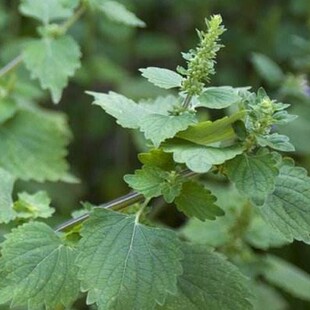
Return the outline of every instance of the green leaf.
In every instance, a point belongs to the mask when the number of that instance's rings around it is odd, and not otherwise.
[[[103,108],[105,112],[116,118],[118,124],[126,128],[131,128],[136,129],[140,127],[140,121],[145,117],[152,114],[169,115],[168,111],[172,110],[174,106],[178,103],[176,98],[174,96],[160,97],[153,101],[145,101],[138,104],[134,102],[134,101],[114,92],[109,92],[108,94],[92,92],[86,92],[95,98],[94,104],[98,105]]]
[[[67,152],[65,148],[69,141],[70,135],[66,122],[62,114],[53,112],[46,113],[38,111],[33,111],[19,110],[15,117],[9,120],[0,127],[0,166],[15,176],[24,180],[32,179],[39,181],[49,180],[54,181],[58,180],[64,177],[68,169],[65,157]]]
[[[61,240],[51,228],[45,224],[36,222],[32,222],[21,226],[13,230],[11,234],[7,235],[7,239],[2,245],[1,265],[6,273],[6,278],[0,280],[5,282],[13,288],[11,292],[12,306],[28,305],[29,309],[40,309],[45,306],[48,309],[54,309],[61,304],[65,306],[70,306],[73,301],[77,298],[79,291],[79,283],[76,277],[77,269],[74,264],[76,256],[76,250],[63,244]]]
[[[183,183],[182,189],[180,195],[175,199],[175,203],[178,209],[182,212],[189,217],[195,217],[203,221],[207,219],[214,220],[217,216],[221,216],[225,214],[215,203],[217,199],[213,196],[211,192],[202,185],[195,182],[190,181]]]
[[[184,273],[178,279],[178,291],[175,296],[169,295],[164,305],[155,308],[165,310],[203,310],[208,309],[233,310],[242,310],[253,309],[249,301],[251,294],[248,289],[249,283],[247,279],[239,270],[220,255],[201,246],[183,244],[184,257],[183,264]]]
[[[142,153],[138,154],[138,157],[140,162],[145,165],[151,166],[155,166],[161,169],[166,170],[173,170],[174,168],[174,162],[171,154],[166,153],[161,149],[152,149],[150,152],[146,153]]]
[[[15,178],[9,173],[1,168],[0,169],[0,223],[7,223],[14,219],[16,215],[12,207],[13,207],[12,195]]]
[[[168,203],[172,202],[176,196],[178,196],[181,190],[182,186],[182,179],[174,172],[169,173],[157,167],[151,166],[143,166],[143,168],[139,170],[136,170],[134,175],[125,175],[124,179],[129,186],[135,190],[142,194],[147,198],[151,198],[156,197],[163,195],[165,199]]]
[[[199,144],[204,145],[209,145],[209,144],[234,138],[236,135],[232,125],[235,122],[240,119],[244,117],[244,112],[243,111],[236,113],[229,117],[225,117],[215,121],[214,122],[210,121],[201,122],[197,124],[191,126],[184,131],[177,134],[177,137]]]
[[[69,36],[63,36],[58,38],[43,38],[34,40],[28,43],[23,52],[23,56],[24,62],[27,68],[31,73],[31,78],[38,78],[43,89],[49,89],[51,93],[53,102],[58,103],[61,98],[63,88],[68,84],[68,78],[73,75],[76,69],[80,67],[80,61],[81,53],[78,44]]]
[[[72,15],[74,6],[68,6],[64,0],[60,1],[61,0],[49,0],[45,1],[39,0],[22,0],[22,1],[19,7],[21,13],[27,16],[29,16],[41,21],[45,24],[47,24],[54,20],[63,19],[67,18]]]
[[[285,152],[291,152],[295,151],[295,147],[289,142],[289,138],[287,136],[276,133],[274,133],[269,135],[263,136],[258,136],[257,139],[259,145],[263,147],[267,146],[273,149]]]
[[[146,27],[145,23],[141,20],[134,14],[127,9],[124,5],[118,2],[114,1],[104,1],[100,7],[100,10],[105,13],[107,17],[116,22],[118,22],[124,24],[128,26],[141,27]]]
[[[282,289],[295,297],[308,301],[310,301],[310,275],[302,270],[291,264],[275,256],[269,255],[266,258],[266,262],[267,266],[263,270],[263,274],[266,279],[272,284]]]
[[[269,195],[268,196],[263,206],[259,207],[258,209],[265,221],[285,237],[288,241],[292,241],[294,239],[310,243],[310,233],[309,229],[310,225],[310,179],[307,175],[306,170],[300,167],[295,167],[291,162],[284,162],[280,169],[280,173],[276,180],[276,186],[274,192]]]
[[[267,194],[273,191],[275,187],[275,179],[278,173],[278,169],[276,167],[276,162],[272,154],[265,154],[253,155],[241,154],[226,163],[227,173],[230,180],[235,183],[239,191],[259,205],[263,204]]]
[[[146,139],[150,139],[153,143],[155,147],[159,147],[160,143],[169,138],[173,138],[177,132],[184,130],[191,124],[195,123],[195,115],[189,112],[185,112],[180,115],[169,115],[169,116],[157,114],[151,114],[141,119],[140,124],[140,129],[145,135]]]
[[[46,192],[40,191],[32,195],[25,192],[18,194],[18,200],[15,202],[13,207],[19,218],[32,218],[34,219],[39,217],[44,218],[48,218],[53,214],[55,210],[49,206],[51,201]]]
[[[12,118],[15,114],[17,110],[17,106],[15,102],[9,99],[0,99],[0,125],[4,123],[8,120]]]
[[[212,87],[206,88],[206,89],[198,98],[198,103],[194,105],[196,106],[194,107],[204,107],[214,109],[220,109],[228,107],[238,102],[242,99],[232,87],[223,86],[221,87]]]
[[[252,61],[256,70],[263,79],[264,79],[272,85],[278,85],[284,78],[284,74],[281,69],[275,62],[265,55],[258,53],[253,53],[252,57]]]
[[[142,76],[148,79],[149,82],[161,88],[168,89],[174,88],[176,87],[180,87],[183,79],[183,77],[177,73],[171,70],[162,68],[153,67],[149,67],[144,69],[140,69],[138,70],[142,72]]]
[[[178,163],[185,163],[188,168],[195,172],[200,173],[204,173],[209,171],[213,165],[218,165],[223,163],[227,160],[231,159],[243,152],[243,147],[238,145],[234,145],[232,146],[219,148],[219,147],[204,146],[195,144],[190,142],[183,141],[179,139],[175,139],[170,142],[165,143],[163,146],[164,151],[169,153],[173,153],[174,160]]]
[[[80,266],[79,277],[82,281],[82,291],[88,291],[87,302],[89,304],[96,302],[99,309],[106,310],[112,309],[116,310],[131,309],[153,309],[156,302],[162,305],[168,292],[175,294],[177,289],[177,276],[183,272],[181,264],[182,254],[179,241],[175,233],[166,229],[153,228],[145,226],[139,223],[135,216],[129,216],[107,210],[97,209],[92,214],[85,224],[81,233],[80,252],[76,263]]]

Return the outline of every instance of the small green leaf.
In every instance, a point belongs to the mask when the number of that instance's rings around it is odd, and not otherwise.
[[[201,246],[184,244],[182,248],[184,253],[183,267],[184,273],[178,279],[178,291],[175,296],[169,295],[164,305],[156,308],[163,310],[202,310],[206,309],[235,310],[246,310],[253,309],[249,301],[252,296],[249,290],[249,282],[245,276],[233,265],[227,261],[224,257]]]
[[[225,117],[221,119],[217,120],[213,122],[209,121],[201,122],[191,126],[184,131],[177,134],[177,137],[199,144],[204,145],[208,145],[213,143],[222,141],[234,138],[236,135],[232,125],[236,121],[243,118],[244,112],[240,112],[236,113],[229,117]]]
[[[48,218],[53,214],[55,210],[49,206],[51,201],[46,192],[40,191],[32,195],[24,192],[18,194],[18,200],[14,204],[13,208],[17,214],[17,217],[22,218],[32,218],[34,219],[39,217],[44,218]]]
[[[22,14],[32,17],[41,21],[45,24],[47,24],[55,20],[63,19],[67,18],[73,14],[74,5],[68,6],[64,0],[58,1],[60,0],[49,0],[45,1],[39,0],[22,0],[19,8]]]
[[[258,136],[257,139],[259,145],[263,147],[267,146],[273,149],[285,152],[291,152],[295,151],[295,147],[289,142],[289,138],[287,136],[276,133],[272,133],[274,134],[263,136]]]
[[[75,41],[69,36],[63,36],[58,38],[45,38],[33,40],[27,44],[23,53],[23,57],[26,67],[31,73],[31,78],[38,78],[43,89],[49,89],[51,93],[53,102],[57,103],[60,101],[63,88],[67,85],[69,77],[73,75],[76,69],[80,67],[80,59],[81,55],[79,47]]]
[[[205,173],[209,171],[213,165],[218,165],[223,163],[227,160],[231,159],[243,152],[243,146],[235,145],[227,147],[215,147],[199,145],[189,142],[183,141],[179,139],[172,139],[174,140],[164,143],[163,147],[164,151],[169,153],[173,153],[173,157],[176,162],[181,163],[185,163],[188,168],[195,172],[200,173]]]
[[[194,105],[196,106],[194,107],[204,107],[214,109],[222,109],[230,106],[242,100],[241,99],[241,98],[237,93],[232,87],[223,86],[221,87],[212,87],[206,88],[206,89],[198,98],[198,103]]]
[[[278,85],[284,78],[284,74],[281,69],[275,62],[265,55],[258,53],[253,53],[252,57],[252,61],[256,70],[263,79],[264,79],[272,85]]]
[[[265,259],[267,266],[263,269],[263,274],[266,279],[272,284],[282,289],[295,297],[308,301],[310,301],[310,275],[304,271],[289,263],[275,256],[269,255]]]
[[[294,239],[308,243],[310,243],[310,233],[309,229],[310,225],[310,179],[307,175],[307,171],[300,167],[294,167],[292,163],[288,162],[284,162],[280,169],[280,173],[276,179],[276,186],[274,192],[268,195],[264,205],[258,208],[259,211],[266,222],[285,237],[288,241],[292,242]]]
[[[114,1],[104,1],[100,7],[99,7],[102,12],[104,12],[107,17],[116,22],[124,24],[128,26],[139,27],[146,27],[145,23],[141,20],[134,14],[127,9],[124,5],[118,2]]]
[[[182,189],[180,195],[175,199],[175,203],[178,209],[183,212],[186,216],[191,217],[195,217],[203,221],[207,219],[214,220],[217,216],[221,216],[225,214],[223,210],[218,207],[215,203],[217,199],[213,196],[211,192],[202,185],[191,181],[183,183]]]
[[[81,233],[82,237],[79,248],[80,253],[76,261],[80,268],[79,277],[82,282],[82,291],[88,291],[87,304],[97,303],[99,309],[105,310],[142,309],[153,309],[156,303],[163,304],[168,292],[175,294],[177,290],[177,278],[182,272],[181,260],[183,256],[180,247],[180,242],[174,232],[166,229],[152,228],[138,223],[136,217],[97,208],[85,224]]]
[[[171,70],[162,68],[153,67],[149,67],[144,69],[138,69],[142,72],[142,76],[148,79],[149,82],[152,83],[157,86],[166,89],[172,89],[170,88],[180,87],[183,79],[183,77],[177,73]]]
[[[31,111],[21,110],[17,112],[16,116],[9,120],[0,127],[0,165],[13,175],[24,180],[33,179],[39,181],[49,180],[55,181],[63,178],[67,172],[68,166],[65,157],[67,152],[66,147],[71,136],[65,119],[62,114],[53,112],[47,113],[33,110]]]
[[[0,169],[0,223],[7,223],[12,220],[16,217],[16,215],[12,207],[13,207],[12,195],[15,178],[9,173],[1,168]]]
[[[191,124],[195,123],[195,115],[191,113],[183,113],[180,115],[169,115],[151,114],[147,116],[140,120],[140,129],[145,135],[146,139],[150,139],[153,143],[155,147],[159,147],[160,143],[169,138],[173,138],[178,132],[184,130]]]
[[[273,191],[275,186],[275,179],[278,173],[278,169],[276,167],[276,162],[272,154],[251,155],[241,154],[226,163],[227,173],[230,180],[235,183],[239,191],[259,205],[263,204],[267,194]]]
[[[6,281],[7,285],[13,288],[11,292],[12,306],[17,306],[22,305],[27,306],[31,309],[40,309],[46,306],[46,309],[53,309],[62,304],[68,308],[78,296],[79,292],[79,283],[76,277],[77,269],[74,264],[76,253],[75,249],[63,244],[61,240],[52,229],[45,224],[36,222],[32,222],[21,226],[13,230],[11,234],[7,235],[7,239],[2,245],[2,256],[0,260],[6,274],[6,278],[1,280]]]
[[[166,153],[161,149],[152,149],[150,152],[146,153],[142,153],[138,154],[139,161],[143,164],[146,165],[151,166],[155,166],[161,169],[166,170],[173,170],[175,165],[171,154]]]

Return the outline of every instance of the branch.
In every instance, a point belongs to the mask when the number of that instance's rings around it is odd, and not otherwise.
[[[115,199],[105,204],[104,204],[94,207],[97,208],[112,209],[115,211],[121,210],[135,203],[143,201],[145,198],[142,194],[135,192],[133,192]],[[55,231],[58,232],[66,230],[84,221],[89,218],[90,214],[91,213],[87,213],[75,218],[71,219],[63,223],[56,227]],[[189,170],[185,170],[181,172],[182,176],[187,178],[192,177],[197,175],[197,174]]]

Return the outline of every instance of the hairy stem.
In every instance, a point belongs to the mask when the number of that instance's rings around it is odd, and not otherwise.
[[[68,29],[72,27],[79,18],[83,15],[86,10],[85,6],[80,6],[71,17],[62,24],[62,29],[65,34],[68,30]]]
[[[95,207],[95,208],[99,208],[112,209],[116,211],[121,210],[135,203],[143,201],[145,198],[142,194],[135,192],[133,192],[115,199],[109,202]],[[78,224],[84,221],[88,218],[89,218],[90,213],[86,213],[76,218],[71,219],[59,225],[55,230],[56,232],[63,231],[69,229]],[[180,174],[184,177],[192,177],[197,175],[197,174],[189,170],[185,170]]]
[[[0,78],[6,74],[10,72],[16,68],[21,63],[23,59],[21,54],[20,54],[7,64],[1,69],[0,70]]]
[[[187,108],[191,105],[190,104],[192,97],[191,95],[187,94],[187,95],[183,103],[183,107],[186,108]]]

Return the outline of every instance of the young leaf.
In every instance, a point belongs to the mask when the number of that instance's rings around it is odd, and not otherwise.
[[[45,24],[47,24],[54,20],[63,19],[67,18],[72,15],[74,6],[70,6],[66,5],[65,1],[53,0],[44,1],[40,0],[22,0],[21,4],[20,4],[19,8],[22,14],[32,17],[41,21]]]
[[[225,117],[221,119],[214,121],[215,122],[209,121],[201,122],[191,126],[184,131],[177,134],[177,137],[187,140],[191,142],[203,145],[209,145],[209,144],[234,138],[236,135],[232,125],[236,121],[244,117],[244,112],[241,111],[229,117]]]
[[[77,272],[77,268],[74,264],[76,253],[75,249],[65,245],[52,229],[44,223],[32,222],[21,226],[13,230],[11,234],[7,235],[7,239],[2,245],[2,254],[0,266],[4,268],[6,276],[5,280],[8,286],[12,286],[11,296],[13,306],[28,305],[29,309],[40,309],[46,306],[47,309],[55,309],[58,305],[69,306],[77,298],[79,291],[79,283],[76,277]]]
[[[169,153],[173,153],[173,157],[176,162],[181,163],[185,163],[188,168],[195,172],[200,173],[205,173],[209,171],[213,165],[223,164],[225,161],[233,158],[239,154],[243,153],[243,149],[240,145],[235,145],[223,148],[199,145],[189,142],[183,141],[179,139],[174,139],[166,143],[163,146],[164,151]]]
[[[291,152],[295,151],[295,147],[289,142],[289,138],[287,136],[276,133],[274,133],[269,135],[263,136],[257,136],[257,140],[259,145],[264,147],[267,146],[273,149],[285,152]]]
[[[37,181],[49,180],[54,181],[61,179],[67,172],[67,164],[65,160],[66,148],[70,138],[70,134],[65,120],[61,114],[49,114],[37,111],[32,111],[20,110],[15,116],[0,127],[0,165],[15,176],[25,180],[33,179]]]
[[[169,170],[169,171],[174,169],[174,162],[171,154],[166,153],[161,149],[152,149],[150,152],[146,153],[142,153],[138,154],[138,158],[141,163],[145,165],[151,166],[155,166],[161,169],[165,170]]]
[[[267,266],[263,270],[263,274],[266,279],[272,284],[280,288],[298,298],[305,300],[310,301],[310,275],[302,270],[287,262],[275,256],[268,255],[266,259]]]
[[[239,191],[259,205],[263,204],[267,194],[273,191],[275,186],[275,179],[278,173],[278,169],[276,167],[276,162],[274,159],[272,154],[264,154],[251,156],[246,154],[241,154],[226,163],[227,173],[230,180],[235,183]]]
[[[212,87],[206,88],[206,89],[198,98],[198,103],[194,105],[196,106],[194,107],[204,107],[214,109],[220,109],[228,107],[240,101],[241,101],[241,97],[237,95],[236,91],[233,88],[225,86],[221,86],[223,87]]]
[[[180,115],[169,115],[169,116],[157,114],[151,114],[141,119],[140,124],[140,129],[145,135],[146,139],[150,139],[153,143],[155,147],[159,147],[160,143],[169,138],[173,138],[177,132],[184,130],[191,124],[195,123],[195,115],[191,113],[184,113]]]
[[[292,241],[294,239],[310,243],[310,234],[309,230],[310,222],[310,179],[307,175],[306,170],[300,167],[295,167],[291,162],[284,162],[280,169],[280,173],[276,179],[276,186],[273,193],[269,194],[263,206],[259,207],[258,209],[265,221],[282,234],[288,241]]]
[[[169,89],[177,87],[180,87],[183,79],[183,77],[177,73],[171,70],[162,68],[153,67],[149,67],[144,69],[138,69],[142,72],[142,76],[148,79],[149,82],[154,84],[154,85],[165,89]]]
[[[48,218],[53,214],[55,210],[49,206],[51,201],[46,192],[40,191],[32,195],[25,192],[18,194],[18,200],[14,204],[13,208],[17,214],[17,217],[22,218],[37,218],[39,217],[44,218]]]
[[[77,259],[77,263],[80,267],[79,276],[82,282],[82,291],[88,291],[87,304],[97,302],[99,309],[113,309],[117,310],[130,309],[153,309],[156,302],[162,305],[168,292],[175,294],[177,289],[177,277],[182,271],[181,260],[183,255],[180,246],[180,242],[175,233],[167,229],[151,228],[138,223],[135,216],[130,216],[106,210],[97,210],[93,212],[90,218],[85,224],[81,233],[82,237],[80,244],[80,253]]]
[[[175,203],[178,209],[182,212],[189,217],[195,217],[203,221],[207,219],[214,220],[217,216],[221,216],[225,214],[223,210],[218,207],[215,203],[217,199],[213,196],[211,192],[202,185],[195,182],[190,181],[183,183],[181,192],[179,196],[175,199]]]
[[[246,277],[233,265],[226,260],[220,255],[201,246],[184,244],[182,247],[184,254],[183,267],[184,273],[178,279],[178,293],[174,296],[170,294],[163,306],[157,306],[157,310],[201,310],[205,309],[238,310],[244,310],[253,309],[249,301],[252,296],[249,290],[249,283]]]
[[[0,169],[0,223],[7,223],[15,218],[16,215],[12,207],[13,207],[12,195],[15,178],[9,173],[1,168]]]
[[[80,67],[80,61],[81,53],[78,44],[69,36],[64,36],[57,38],[50,38],[46,37],[41,39],[34,40],[28,43],[23,52],[23,57],[26,67],[31,73],[31,78],[38,78],[43,89],[49,89],[51,93],[53,102],[57,103],[60,101],[63,88],[67,85],[69,77],[73,75],[76,69]]]
[[[122,4],[118,2],[114,1],[104,1],[100,6],[100,10],[105,13],[107,17],[114,21],[124,24],[128,26],[141,27],[145,27],[145,23],[136,16],[131,12]]]

